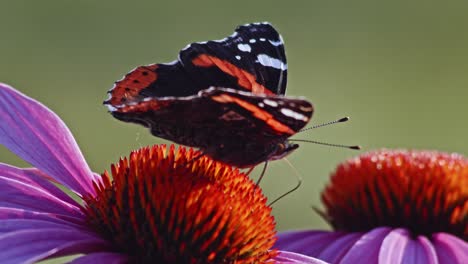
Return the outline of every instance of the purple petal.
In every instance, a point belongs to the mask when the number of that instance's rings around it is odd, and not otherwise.
[[[108,243],[97,236],[80,231],[63,229],[43,229],[41,230],[27,230],[14,232],[6,234],[0,236],[0,263],[29,263],[38,261],[50,257],[70,255],[74,254],[85,253],[108,250]]]
[[[400,229],[395,229],[390,232],[385,238],[382,243],[381,252],[380,250],[378,261],[379,264],[387,264],[401,263],[402,261],[405,250],[410,238],[407,230],[399,228]]]
[[[49,213],[65,214],[72,216],[79,217],[83,215],[82,211],[77,207],[67,203],[41,189],[16,180],[3,177],[0,176],[0,207],[9,207]]]
[[[402,263],[413,263],[417,264],[418,263],[437,264],[438,262],[437,256],[434,248],[431,243],[425,236],[419,236],[415,239],[410,239],[405,249],[404,254],[402,259]]]
[[[282,250],[290,251],[302,254],[313,257],[317,257],[327,246],[345,234],[340,232],[318,231],[314,231],[311,230],[307,231],[291,231],[283,232],[278,234],[278,239],[275,248]]]
[[[314,258],[299,254],[291,252],[283,251],[279,251],[279,252],[278,256],[274,259],[275,263],[300,263],[304,264],[308,263],[313,264],[327,264],[327,262]]]
[[[56,214],[40,212],[33,211],[15,208],[0,207],[0,220],[13,219],[22,219],[41,220],[59,223],[64,224],[68,224],[72,226],[85,226],[85,220],[84,216],[78,217],[74,217],[66,215],[60,214]]]
[[[339,263],[341,259],[347,252],[356,242],[362,235],[362,233],[350,233],[337,239],[332,243],[327,246],[317,257],[318,258],[331,263]]]
[[[123,254],[104,252],[106,253],[100,252],[98,253],[93,253],[77,258],[70,262],[70,264],[93,264],[97,263],[114,264],[119,264],[128,263],[128,256]]]
[[[4,145],[11,151],[23,159],[79,194],[83,195],[87,193],[95,194],[92,184],[94,177],[90,169],[81,153],[70,131],[58,116],[42,104],[26,96],[7,85],[0,83],[0,144]]]
[[[457,264],[468,263],[468,243],[457,237],[450,234],[444,233],[437,233],[432,236],[432,240],[438,257],[439,263],[450,263]]]
[[[366,263],[377,263],[378,258],[380,249],[382,242],[387,235],[391,230],[390,228],[386,227],[382,227],[380,228],[376,228],[365,234],[350,248],[346,254],[342,259],[340,263],[343,264]]]
[[[78,203],[56,186],[50,182],[47,178],[50,178],[46,175],[45,175],[40,171],[34,168],[30,169],[22,169],[5,164],[0,163],[0,175],[8,178],[17,180],[42,189],[43,190],[48,192],[59,199],[64,201],[77,207],[81,207]]]
[[[0,235],[11,232],[30,229],[31,230],[48,229],[52,228],[59,229],[59,228],[64,229],[71,229],[80,230],[83,232],[92,232],[85,226],[80,226],[65,222],[56,222],[43,220],[29,219],[7,219],[5,220],[0,220]]]

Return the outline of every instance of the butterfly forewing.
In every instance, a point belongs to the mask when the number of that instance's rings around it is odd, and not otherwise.
[[[209,80],[209,86],[228,87],[251,92],[257,94],[285,94],[287,78],[287,64],[283,40],[277,31],[269,23],[256,23],[239,26],[231,36],[221,40],[193,43],[187,46],[180,54],[179,59],[188,71],[188,73],[196,73],[203,76],[202,80]],[[202,71],[200,67],[204,68]]]
[[[179,52],[178,59],[170,63],[139,66],[119,80],[109,92],[110,96],[106,103],[118,109],[128,104],[139,102],[147,98],[155,97],[159,98],[170,96],[188,96],[195,95],[200,91],[212,86],[225,87],[247,91],[257,94],[284,94],[287,80],[287,67],[283,41],[278,32],[269,23],[257,23],[239,26],[232,35],[221,40],[192,43]]]

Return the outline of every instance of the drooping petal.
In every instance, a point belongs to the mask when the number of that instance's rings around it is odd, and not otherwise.
[[[43,174],[42,172],[35,168],[23,169],[12,166],[6,164],[0,163],[0,176],[6,177],[12,179],[14,179],[30,185],[41,189],[64,201],[77,207],[81,207],[78,203],[56,186],[48,180],[48,176]]]
[[[394,229],[386,236],[382,243],[381,250],[379,254],[378,263],[381,264],[388,264],[401,263],[406,247],[410,240],[408,231],[404,229]]]
[[[0,207],[0,220],[11,219],[23,219],[42,220],[46,221],[72,225],[77,226],[81,226],[86,224],[83,216],[79,217],[69,216],[70,215],[59,214],[40,212],[15,208],[4,207]]]
[[[345,233],[324,231],[286,231],[288,232],[283,232],[277,235],[278,239],[274,247],[282,250],[294,252],[305,255],[310,256],[317,256],[330,244],[337,239],[345,235]]]
[[[71,229],[80,230],[83,232],[91,232],[88,228],[84,226],[74,225],[69,223],[61,222],[63,223],[50,221],[33,219],[5,219],[0,221],[0,234],[4,234],[6,233],[24,230],[28,230],[51,229],[51,228],[58,229]]]
[[[327,264],[327,262],[314,258],[303,255],[296,253],[285,251],[279,251],[279,252],[278,256],[274,259],[276,264],[277,263],[284,263],[284,264],[288,263],[311,264]]]
[[[93,264],[97,263],[114,264],[121,264],[128,263],[128,256],[126,255],[115,253],[103,252],[99,252],[97,253],[93,253],[77,258],[70,262],[70,264]]]
[[[0,236],[0,263],[32,263],[48,257],[68,255],[108,250],[109,246],[108,243],[95,235],[76,230],[51,228],[52,229],[30,230],[26,230],[8,233]]]
[[[376,228],[369,232],[365,234],[349,249],[346,255],[342,258],[341,263],[343,264],[366,263],[376,263],[378,259],[380,249],[382,242],[387,235],[391,230],[391,228],[385,227]]]
[[[92,186],[92,181],[94,177],[69,129],[57,115],[40,103],[35,100],[30,98],[7,85],[0,83],[0,144],[4,145],[11,151],[20,157],[56,180],[79,194],[94,194],[94,190]]]
[[[59,199],[46,191],[40,188],[24,183],[20,181],[0,176],[0,206],[30,210],[34,211],[60,214],[64,214],[76,217],[83,216],[83,212],[77,207]]]
[[[440,263],[447,263],[462,264],[467,263],[468,257],[468,243],[450,234],[443,233],[439,233],[432,236],[432,241],[436,251]]]

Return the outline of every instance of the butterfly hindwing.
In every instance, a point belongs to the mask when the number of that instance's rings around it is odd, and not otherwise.
[[[251,126],[250,124],[255,124],[256,128],[266,135],[270,135],[288,137],[296,133],[308,123],[313,113],[313,105],[305,99],[280,96],[273,96],[257,95],[253,94],[226,88],[211,88],[200,93],[200,104],[211,102],[217,108],[224,108],[226,113],[222,116],[218,116],[218,123],[224,123],[235,122],[240,120],[245,122],[245,125],[236,125],[237,129],[244,130]]]

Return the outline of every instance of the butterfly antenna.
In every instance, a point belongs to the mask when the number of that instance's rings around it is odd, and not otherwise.
[[[355,150],[359,150],[362,148],[358,145],[348,145],[336,144],[328,143],[317,141],[310,140],[296,139],[289,139],[289,141],[296,142],[302,142],[313,143],[315,144],[328,146],[341,148],[345,148]]]
[[[315,144],[329,146],[334,147],[351,149],[355,150],[359,150],[362,148],[358,145],[350,145],[334,144],[311,140],[295,139],[289,139],[289,141],[304,142],[313,143]],[[341,123],[349,121],[351,119],[348,117],[342,117],[342,118],[329,122],[317,125],[307,128],[299,130],[299,132],[303,132],[309,130],[327,126],[339,123]]]
[[[258,187],[260,183],[264,176],[268,165],[268,161],[267,160],[264,164],[262,171],[256,183],[256,184]]]
[[[343,118],[329,122],[317,125],[307,128],[299,130],[299,132],[303,132],[309,130],[318,128],[335,124],[340,123],[346,122],[351,118],[347,117],[343,117]]]
[[[287,164],[291,167],[294,172],[294,176],[295,175],[297,180],[297,184],[294,187],[278,197],[271,202],[268,206],[272,206],[272,205],[288,195],[292,193],[298,189],[301,186],[302,182],[302,178],[300,174],[297,170],[290,162],[288,159],[284,158],[283,160],[285,160]]]
[[[252,172],[255,167],[256,166],[253,166],[251,167],[247,170],[245,174],[248,176],[249,176],[251,172]]]

